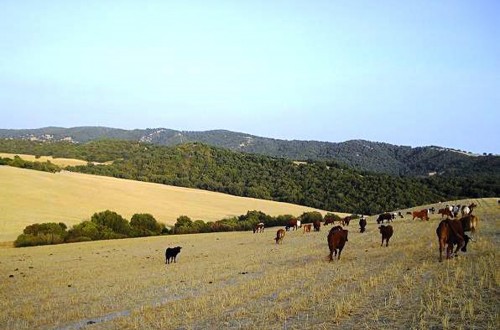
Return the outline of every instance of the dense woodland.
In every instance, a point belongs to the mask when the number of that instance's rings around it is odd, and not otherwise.
[[[239,152],[243,152],[293,160],[311,161],[329,161],[334,160],[349,167],[362,171],[408,176],[426,176],[430,173],[461,175],[467,175],[479,167],[480,172],[490,169],[499,169],[500,163],[500,157],[486,154],[482,156],[474,155],[465,151],[450,149],[434,146],[412,148],[408,146],[401,146],[363,140],[352,140],[338,143],[314,141],[284,140],[268,138],[224,130],[217,130],[197,132],[187,131],[178,131],[164,128],[127,130],[104,127],[80,127],[68,128],[48,127],[39,129],[23,130],[0,130],[0,138],[33,139],[52,142],[66,140],[82,143],[100,139],[117,139],[141,142],[146,142],[158,145],[173,146],[190,142],[199,142],[212,146]]]
[[[488,162],[488,158],[495,160],[497,157],[484,157],[486,164],[467,176],[450,174],[421,178],[386,175],[356,170],[334,161],[310,161],[306,163],[298,163],[285,159],[245,153],[235,152],[198,143],[188,143],[171,147],[160,146],[153,144],[119,140],[102,140],[79,144],[64,142],[55,142],[51,143],[22,140],[0,140],[0,152],[7,152],[81,159],[90,162],[85,166],[68,167],[66,170],[171,185],[196,188],[242,196],[294,203],[327,210],[351,213],[374,214],[386,211],[445,200],[464,198],[495,197],[500,195],[500,187],[498,159],[493,168]],[[112,161],[110,165],[101,165],[96,162]]]

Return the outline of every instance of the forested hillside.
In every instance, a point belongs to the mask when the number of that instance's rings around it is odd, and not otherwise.
[[[363,140],[354,140],[338,143],[313,141],[283,140],[261,137],[223,130],[216,130],[199,132],[179,131],[164,128],[136,130],[126,130],[103,127],[83,127],[65,128],[50,127],[30,130],[0,130],[0,138],[30,139],[42,141],[69,141],[79,143],[83,143],[99,139],[118,139],[152,143],[158,145],[172,146],[189,142],[201,142],[208,145],[246,153],[251,153],[294,160],[335,161],[359,170],[397,175],[412,176],[427,176],[431,173],[450,173],[462,175],[471,175],[478,166],[489,168],[492,162],[497,164],[499,157],[490,155],[486,156],[473,155],[464,151],[454,150],[434,146],[413,148]]]
[[[82,159],[92,162],[114,161],[111,165],[95,165],[90,163],[86,166],[69,167],[68,170],[171,185],[197,188],[243,196],[294,203],[327,210],[371,214],[444,200],[473,197],[494,197],[500,194],[498,175],[490,175],[473,177],[451,176],[440,176],[420,179],[407,177],[399,177],[358,171],[333,161],[327,162],[318,161],[300,164],[281,158],[274,158],[252,154],[234,152],[198,143],[188,143],[171,147],[120,140],[102,140],[79,144],[64,142],[51,143],[21,140],[0,140],[0,151]]]

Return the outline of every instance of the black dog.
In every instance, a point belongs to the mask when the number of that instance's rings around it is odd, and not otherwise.
[[[176,257],[180,252],[182,247],[178,246],[177,247],[171,248],[167,248],[165,254],[166,260],[166,264],[168,264],[173,261],[174,262],[176,262]]]

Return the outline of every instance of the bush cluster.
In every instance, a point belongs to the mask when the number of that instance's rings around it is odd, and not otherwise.
[[[23,232],[14,242],[14,246],[19,247],[54,244],[77,242],[99,240],[149,236],[160,235],[168,232],[164,224],[158,223],[152,215],[148,214],[134,214],[130,222],[115,212],[108,210],[93,214],[91,219],[82,222],[73,226],[71,229],[67,230],[67,226],[63,223],[49,223],[33,224],[26,227]]]
[[[296,219],[304,223],[311,223],[315,221],[323,221],[329,218],[340,220],[338,216],[328,212],[324,217],[317,211],[305,212],[297,218],[292,215],[281,215],[274,217],[259,211],[254,210],[240,216],[223,219],[213,222],[205,222],[201,220],[192,220],[187,216],[183,215],[178,217],[174,226],[170,229],[160,223],[150,214],[134,214],[130,222],[115,212],[107,210],[94,214],[90,219],[75,225],[68,230],[66,224],[52,222],[48,223],[34,224],[27,226],[14,242],[14,247],[20,247],[55,244],[138,237],[172,234],[186,234],[233,231],[250,231],[257,223],[264,223],[265,227],[285,226],[292,220]]]
[[[54,164],[49,161],[43,162],[36,161],[32,162],[21,159],[17,154],[13,159],[9,158],[4,158],[0,157],[0,165],[4,165],[21,168],[42,171],[49,172],[53,173],[61,171],[60,167]]]

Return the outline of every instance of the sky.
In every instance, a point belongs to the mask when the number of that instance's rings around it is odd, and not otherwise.
[[[416,147],[434,145],[479,153],[500,153],[500,1],[420,0],[410,1],[260,0],[108,1],[0,0],[0,128],[14,129],[47,127],[103,126],[127,129],[166,128],[184,131],[223,129],[277,139],[340,142],[357,139]]]

